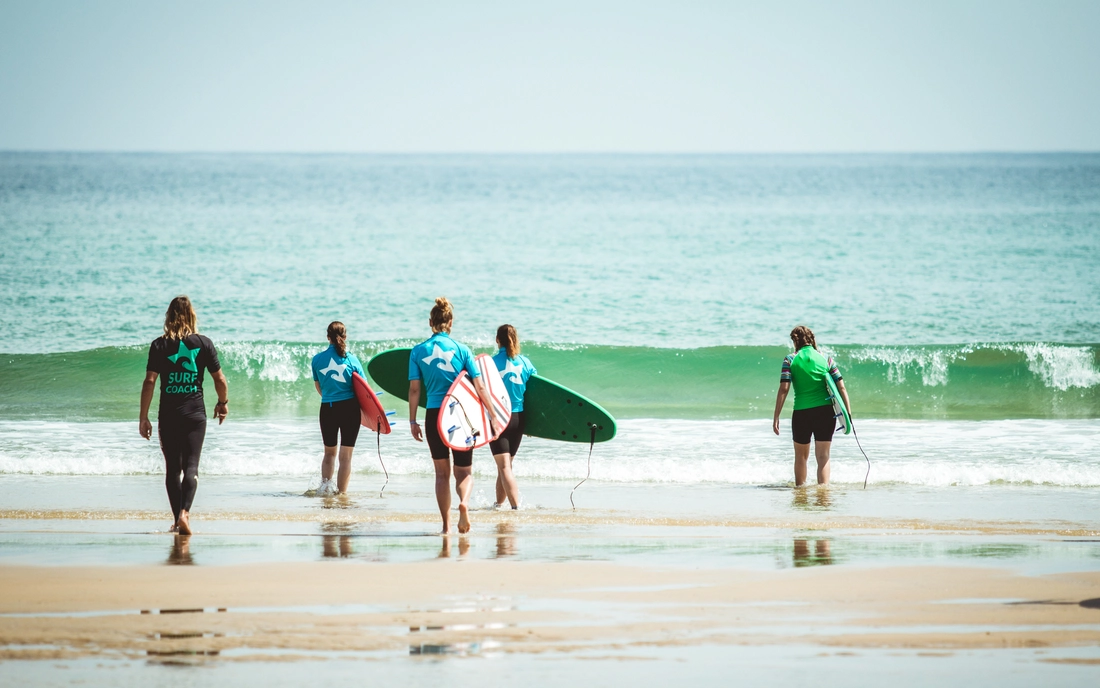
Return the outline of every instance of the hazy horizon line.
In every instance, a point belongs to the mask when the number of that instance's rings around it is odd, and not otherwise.
[[[0,148],[0,154],[106,154],[129,155],[260,155],[341,156],[474,156],[494,157],[524,156],[782,156],[844,155],[848,156],[871,155],[1089,155],[1100,154],[1100,149],[979,149],[957,150],[874,150],[864,151],[842,150],[800,151],[773,150],[749,151],[622,151],[612,150],[600,151],[586,150],[564,151],[480,151],[476,150],[432,151],[370,150],[343,151],[329,150],[216,150],[130,149]]]

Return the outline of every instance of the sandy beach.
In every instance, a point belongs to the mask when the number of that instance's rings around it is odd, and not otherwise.
[[[525,507],[517,512],[477,506],[471,535],[440,538],[431,505],[431,482],[420,476],[393,475],[387,484],[374,471],[355,475],[352,495],[324,498],[306,496],[302,478],[208,476],[189,538],[169,534],[157,476],[8,476],[0,487],[0,659],[7,675],[45,686],[124,679],[125,686],[163,682],[174,667],[203,668],[220,683],[261,680],[274,685],[299,685],[323,667],[324,676],[356,680],[368,666],[372,676],[428,686],[450,677],[462,684],[512,685],[536,672],[538,685],[647,683],[694,680],[710,685],[732,665],[754,682],[827,673],[824,684],[851,683],[848,662],[859,662],[859,685],[878,685],[900,673],[957,684],[978,676],[994,676],[1007,685],[1077,685],[1100,670],[1100,527],[1087,508],[1092,492],[1073,488],[857,486],[819,487],[627,484],[592,481],[573,494],[581,508],[568,508],[573,481],[529,480],[524,483]]]
[[[535,563],[463,560],[464,539],[452,538],[454,560],[413,564],[305,563],[218,567],[1,567],[0,577],[0,657],[7,659],[66,659],[87,656],[122,658],[168,657],[195,660],[215,656],[241,660],[306,659],[310,653],[443,652],[485,648],[501,653],[568,653],[582,649],[614,655],[628,648],[701,645],[816,645],[824,649],[891,648],[950,651],[979,648],[1037,648],[1094,647],[1100,643],[1100,572],[1085,572],[1027,577],[1002,569],[952,567],[852,568],[807,567],[781,571],[678,570],[597,563]]]

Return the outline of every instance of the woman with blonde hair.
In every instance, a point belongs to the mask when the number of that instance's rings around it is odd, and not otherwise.
[[[170,302],[165,317],[163,335],[152,342],[149,349],[146,375],[141,394],[139,417],[139,434],[148,441],[153,430],[148,415],[158,376],[161,380],[158,416],[158,432],[166,468],[166,487],[174,518],[171,530],[188,536],[191,532],[189,516],[197,487],[198,466],[206,429],[206,417],[203,392],[204,372],[208,370],[214,382],[218,400],[214,408],[214,415],[221,425],[228,413],[227,381],[219,363],[217,352],[210,339],[198,333],[197,317],[188,296],[178,296]]]
[[[478,371],[473,354],[468,347],[452,339],[450,335],[453,322],[453,306],[444,296],[435,300],[429,320],[433,336],[411,349],[409,361],[409,413],[411,434],[418,442],[427,439],[435,470],[435,488],[438,506],[442,517],[442,533],[447,534],[450,529],[450,498],[451,451],[438,432],[438,418],[442,402],[451,385],[463,369],[468,373],[483,404],[489,408],[491,399]],[[453,450],[455,489],[460,499],[458,529],[460,533],[468,533],[471,527],[469,516],[469,498],[472,491],[472,450]],[[417,420],[418,405],[422,389],[427,393],[425,420],[423,431]],[[498,432],[490,417],[494,437]]]
[[[792,427],[795,459],[795,485],[802,486],[806,481],[811,436],[815,442],[814,447],[817,464],[817,484],[828,484],[830,476],[830,449],[836,421],[824,376],[831,376],[836,384],[846,408],[851,409],[843,379],[835,362],[821,354],[817,349],[814,334],[807,326],[797,326],[789,333],[796,352],[784,358],[773,418],[773,431],[779,435],[779,417],[786,398],[792,386],[795,393]]]
[[[524,398],[527,382],[537,371],[529,359],[520,353],[518,335],[513,325],[505,324],[497,329],[496,340],[499,349],[493,359],[509,394],[512,414],[508,425],[497,439],[489,444],[497,465],[496,498],[495,507],[502,508],[506,498],[512,509],[519,509],[519,492],[513,473],[512,464],[519,447],[525,427]]]

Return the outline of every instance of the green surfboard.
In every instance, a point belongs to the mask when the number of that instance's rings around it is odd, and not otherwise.
[[[567,388],[536,374],[529,379],[524,399],[526,426],[524,433],[529,436],[561,441],[588,443],[593,440],[592,428],[595,428],[594,442],[604,442],[613,439],[617,430],[615,419],[598,404]],[[406,401],[408,400],[408,371],[410,348],[399,348],[385,351],[371,358],[367,365],[367,370],[372,380],[387,393]],[[426,408],[426,395],[422,390],[419,405]]]
[[[852,420],[832,376],[826,373],[825,377],[829,398],[833,408],[833,412],[835,417],[842,420],[842,424],[843,434],[850,434],[852,430]]]
[[[367,371],[372,380],[387,393],[407,402],[409,383],[408,377],[409,355],[412,348],[399,348],[388,350],[380,353],[369,360],[367,366]],[[426,392],[422,389],[419,402],[420,408],[426,408]]]

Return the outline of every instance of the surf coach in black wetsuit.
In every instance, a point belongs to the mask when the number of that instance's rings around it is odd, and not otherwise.
[[[153,341],[150,346],[145,380],[142,388],[139,421],[139,434],[146,439],[151,439],[152,426],[148,416],[157,378],[161,376],[161,391],[158,418],[158,431],[166,468],[166,487],[174,518],[172,531],[190,535],[189,513],[197,487],[197,473],[206,427],[206,419],[202,385],[205,371],[209,371],[214,382],[218,400],[213,413],[221,425],[228,413],[227,381],[221,369],[216,350],[211,340],[197,333],[197,317],[188,296],[179,296],[172,300],[166,313],[163,336]]]

